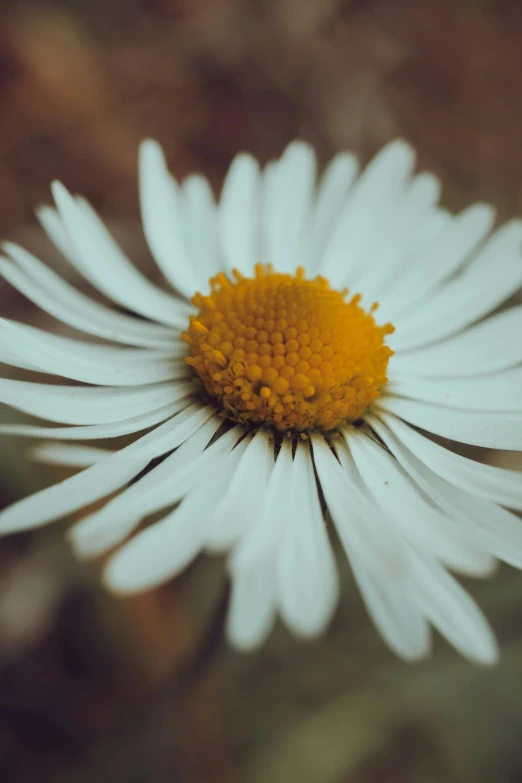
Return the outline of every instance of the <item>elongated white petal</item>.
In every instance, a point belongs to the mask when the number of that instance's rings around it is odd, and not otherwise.
[[[187,350],[181,340],[174,341],[169,348],[155,349],[126,347],[74,339],[58,334],[31,326],[27,324],[6,319],[2,319],[2,323],[7,324],[15,328],[20,335],[38,336],[46,340],[46,344],[75,354],[90,359],[98,359],[113,362],[126,358],[130,359],[134,363],[153,363],[159,359],[177,360],[186,358]],[[183,346],[181,352],[179,346]]]
[[[117,303],[151,320],[179,328],[180,314],[184,308],[183,303],[156,287],[142,275],[130,262],[91,207],[84,200],[75,200],[60,183],[53,183],[53,194],[62,220],[67,230],[70,242],[74,247],[74,253],[69,259],[80,274],[84,277],[96,288]]]
[[[88,467],[112,454],[109,450],[96,447],[78,446],[70,444],[57,444],[52,442],[40,444],[32,448],[30,454],[32,460],[54,465],[76,467]]]
[[[59,440],[94,440],[119,437],[147,429],[165,420],[179,411],[188,406],[189,402],[185,400],[181,400],[161,407],[161,408],[120,421],[107,424],[97,424],[89,426],[58,428],[41,427],[24,425],[0,425],[0,433],[30,437],[53,438]]]
[[[10,366],[33,371],[38,371],[39,368],[30,362],[23,359],[15,352],[11,350],[5,345],[0,345],[0,362]]]
[[[455,279],[435,290],[433,297],[418,311],[399,319],[396,324],[397,330],[391,342],[395,351],[403,351],[434,343],[458,332],[490,312],[516,292],[522,285],[522,221],[512,221],[494,233],[474,262],[470,265]]]
[[[105,553],[119,543],[137,527],[146,513],[147,505],[144,501],[145,496],[151,496],[155,489],[168,479],[172,485],[172,504],[184,497],[190,487],[188,477],[191,471],[196,470],[201,466],[200,457],[221,423],[216,416],[205,422],[197,429],[171,454],[113,499],[106,503],[104,507],[84,518],[71,528],[69,535],[76,554],[80,558],[96,557]],[[200,470],[200,476],[203,481],[205,477]]]
[[[183,193],[186,219],[184,223],[185,239],[188,251],[198,270],[199,292],[206,293],[204,282],[212,277],[221,269],[223,264],[220,252],[219,239],[218,214],[217,208],[211,188],[206,178],[200,175],[191,175],[183,182],[182,189]]]
[[[271,473],[256,523],[246,534],[235,549],[231,559],[231,565],[232,571],[236,568],[247,569],[271,551],[280,540],[283,533],[286,517],[290,512],[290,502],[288,494],[285,490],[285,486],[292,480],[293,466],[291,441],[284,439],[274,467]]]
[[[179,466],[182,455],[175,452],[149,473],[108,503],[100,510],[83,519],[72,531],[72,539],[77,552],[83,557],[92,557],[104,553],[135,529],[144,517],[177,504],[188,494],[201,488],[201,485],[212,479],[212,472],[217,462],[233,448],[239,436],[236,430],[231,430],[215,443],[192,458],[184,461],[175,474],[165,475],[165,462],[170,469],[175,462]],[[194,450],[190,447],[185,455]]]
[[[63,256],[75,268],[77,268],[77,264],[81,264],[81,260],[78,255],[65,227],[58,211],[54,206],[43,204],[36,208],[35,213],[40,224],[50,240]]]
[[[121,593],[133,593],[151,589],[176,576],[201,550],[213,509],[226,490],[227,483],[233,475],[240,456],[238,451],[234,450],[216,464],[211,479],[206,481],[204,489],[199,488],[192,492],[183,500],[178,508],[144,531],[135,536],[110,559],[104,574],[105,582],[111,589]]]
[[[269,559],[257,563],[248,569],[239,569],[233,572],[232,579],[232,591],[229,610],[227,619],[226,632],[228,640],[233,647],[245,651],[255,649],[264,641],[270,632],[274,623],[276,611],[274,588],[275,581],[274,564]]]
[[[276,190],[277,184],[277,177],[280,161],[276,160],[272,160],[267,163],[262,172],[261,177],[261,247],[261,259],[263,263],[270,263],[273,245],[274,245],[275,231],[277,224],[277,218],[276,214],[277,208]]]
[[[337,604],[339,593],[339,581],[333,554],[326,529],[318,495],[309,445],[298,441],[294,462],[294,477],[292,490],[293,508],[285,523],[285,529],[278,552],[277,563],[278,603],[282,618],[293,632],[299,636],[312,637],[323,632],[330,620]]]
[[[424,245],[419,246],[420,238],[426,230],[426,226],[431,224],[436,211],[434,206],[440,194],[440,181],[432,175],[424,173],[413,178],[411,183],[406,183],[381,220],[378,231],[372,232],[373,242],[368,251],[369,262],[356,273],[349,283],[351,291],[362,293],[366,302],[370,304],[382,296],[382,306],[387,307],[389,288],[403,280],[403,276],[407,275],[411,265],[416,264],[418,252],[423,252]]]
[[[29,253],[13,243],[4,243],[4,249],[22,270],[0,258],[0,273],[15,287],[37,305],[63,322],[85,332],[105,339],[130,345],[158,348],[166,348],[179,335],[170,328],[149,323],[117,312],[89,298],[64,281],[50,269]],[[181,329],[185,321],[185,313],[180,313],[179,325]]]
[[[412,551],[411,556],[412,569],[415,582],[414,598],[424,614],[433,624],[461,654],[479,663],[489,665],[498,661],[498,646],[491,629],[483,614],[471,598],[450,574],[433,559],[421,556]]]
[[[274,449],[268,434],[260,429],[250,442],[242,459],[230,482],[227,492],[217,505],[212,516],[212,523],[207,535],[206,546],[209,551],[222,551],[227,549],[257,523],[260,509],[266,495],[269,478],[274,465]]]
[[[475,495],[481,496],[511,507],[522,510],[522,477],[519,472],[477,462],[449,450],[425,437],[394,416],[382,415],[382,419],[387,426],[404,444],[419,459],[438,475]]]
[[[111,269],[116,279],[120,278],[120,284],[127,286],[123,293],[127,302],[127,307],[137,313],[153,320],[178,329],[181,321],[186,324],[187,315],[193,312],[193,308],[188,300],[188,296],[181,292],[179,296],[168,293],[161,288],[151,283],[149,279],[142,275],[123,253],[94,209],[84,198],[77,197],[76,202],[88,228],[102,244],[108,255],[110,247],[113,253],[111,257]],[[107,293],[108,296],[116,301],[114,293]],[[100,289],[100,283],[96,286]]]
[[[377,407],[404,419],[412,424],[442,437],[476,446],[512,450],[522,450],[522,413],[478,412],[453,409],[407,399],[382,396],[378,402]]]
[[[389,380],[386,386],[387,394],[454,408],[460,408],[477,411],[511,411],[522,412],[522,368],[512,370],[490,376],[462,378],[421,378],[404,373],[389,372]]]
[[[108,347],[84,343],[52,334],[4,319],[0,319],[0,337],[11,345],[11,351],[39,370],[75,380],[98,385],[137,386],[177,379],[186,379],[190,376],[184,362],[165,358],[165,352],[156,356],[149,350],[144,356],[140,349],[112,349]]]
[[[172,476],[166,476],[160,481],[155,482],[153,489],[149,488],[146,493],[140,492],[133,507],[135,512],[139,512],[144,516],[160,511],[176,503],[190,491],[199,489],[207,476],[211,478],[215,466],[221,457],[231,451],[234,447],[237,449],[236,454],[241,454],[246,444],[242,443],[236,445],[244,433],[241,427],[235,427],[222,435],[195,460],[190,464],[183,465],[176,476],[174,481]]]
[[[137,458],[120,460],[105,458],[80,473],[21,500],[6,509],[0,513],[0,533],[8,533],[36,528],[55,520],[111,493],[133,478],[143,466],[143,462]]]
[[[398,656],[407,661],[415,661],[427,656],[430,651],[431,643],[430,628],[416,602],[412,592],[411,585],[406,576],[391,583],[368,570],[353,556],[350,560],[353,573],[368,611],[385,642]]]
[[[370,494],[387,513],[403,536],[415,546],[424,551],[430,552],[449,567],[470,575],[482,575],[491,573],[495,563],[488,553],[470,533],[451,518],[430,505],[422,496],[399,466],[398,462],[367,436],[356,432],[345,431],[345,436],[352,455]]]
[[[522,343],[514,336],[522,333],[522,306],[516,306],[493,316],[458,335],[432,346],[393,356],[392,366],[395,371],[423,377],[452,377],[481,376],[506,370],[522,362]]]
[[[313,211],[310,232],[310,240],[311,246],[309,268],[311,273],[315,272],[320,262],[322,253],[337,220],[340,216],[348,193],[356,178],[359,168],[357,159],[354,155],[347,153],[339,153],[332,160],[323,173],[319,185],[315,207]]]
[[[187,251],[183,231],[183,210],[182,201],[178,186],[168,171],[163,151],[157,142],[149,139],[141,144],[139,158],[140,201],[142,218],[145,235],[153,256],[165,277],[177,291],[189,298],[198,290],[200,281],[197,268]]]
[[[476,204],[468,209],[452,220],[447,230],[439,234],[437,238],[420,252],[408,271],[408,275],[400,278],[387,292],[386,319],[395,319],[407,312],[422,308],[424,300],[438,285],[451,277],[485,238],[492,228],[494,220],[494,210],[485,204]]]
[[[271,195],[272,203],[270,213],[270,224],[267,229],[269,244],[269,258],[279,272],[294,272],[297,267],[303,265],[303,260],[308,256],[309,244],[308,232],[311,213],[313,188],[315,183],[316,169],[315,153],[309,145],[302,142],[293,142],[286,149],[280,161],[276,164]]]
[[[449,515],[453,517],[496,557],[518,568],[522,568],[522,520],[510,512],[484,498],[476,496],[443,479],[433,472],[411,452],[380,418],[371,415],[368,421],[390,449],[392,453],[417,484]]]
[[[195,406],[180,412],[177,416],[158,426],[154,431],[143,436],[130,445],[76,475],[21,500],[0,512],[0,533],[35,528],[73,512],[109,494],[122,486],[138,474],[148,463],[151,459],[180,444],[213,414]]]
[[[427,247],[443,233],[449,229],[451,224],[455,218],[449,211],[439,206],[428,210],[428,214],[426,217],[415,230],[415,239],[413,243],[409,257],[409,264],[414,264],[418,253],[423,251]],[[424,176],[433,176],[424,174]]]
[[[366,259],[366,252],[371,240],[372,227],[381,214],[396,197],[402,183],[409,175],[414,165],[414,154],[410,146],[401,139],[389,144],[380,151],[363,172],[351,191],[343,212],[332,234],[318,271],[327,277],[334,286],[343,286],[349,283],[350,279]]]
[[[396,579],[401,573],[404,564],[402,543],[380,508],[368,499],[354,478],[338,463],[323,438],[317,435],[312,438],[315,465],[327,505],[346,553],[364,567],[381,578],[391,580]]]
[[[110,388],[52,385],[0,378],[0,402],[37,417],[58,423],[81,425],[102,424],[116,422],[144,414],[181,399],[189,394],[193,388],[193,382],[170,382],[133,388],[115,387]]]
[[[260,260],[260,216],[261,184],[259,166],[256,160],[249,155],[239,154],[233,161],[226,177],[219,205],[219,226],[222,251],[225,268],[229,271],[236,268],[245,275],[251,275],[255,264]]]
[[[144,531],[135,535],[130,541],[122,546],[110,559],[105,570],[104,577],[105,584],[113,591],[123,594],[137,593],[152,589],[174,577],[194,559],[201,549],[202,545],[206,519],[211,507],[208,503],[217,498],[216,492],[208,493],[208,486],[203,493],[193,493],[181,503],[180,507]]]

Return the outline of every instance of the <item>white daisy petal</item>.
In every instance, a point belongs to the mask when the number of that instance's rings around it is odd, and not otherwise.
[[[86,296],[68,284],[36,258],[13,243],[4,243],[4,249],[15,262],[17,266],[0,257],[0,273],[17,289],[44,310],[65,323],[87,333],[125,344],[155,348],[166,348],[178,334],[169,328],[148,323],[112,310]],[[184,323],[180,315],[180,327]]]
[[[45,204],[39,206],[35,211],[36,216],[40,224],[51,241],[60,252],[63,257],[75,268],[81,264],[81,258],[76,251],[74,246],[63,223],[60,215],[56,208]]]
[[[200,488],[208,476],[210,481],[217,461],[233,449],[237,449],[236,454],[241,455],[246,443],[240,443],[236,445],[244,433],[241,427],[235,427],[222,435],[197,458],[190,463],[183,465],[176,475],[174,481],[172,475],[168,475],[159,481],[155,475],[153,488],[148,488],[146,493],[140,488],[139,497],[136,497],[132,510],[145,516],[162,510],[176,503],[189,492]]]
[[[425,437],[394,416],[383,415],[379,416],[387,426],[421,462],[442,478],[468,491],[474,496],[480,496],[522,511],[522,476],[519,472],[478,462],[453,452]]]
[[[260,260],[260,217],[261,183],[259,166],[256,160],[249,155],[241,154],[234,159],[226,176],[219,205],[219,226],[225,269],[229,271],[235,268],[245,275],[251,275],[255,264]]]
[[[109,450],[96,447],[79,446],[68,444],[58,444],[52,443],[43,443],[32,448],[30,454],[32,460],[54,465],[76,467],[88,467],[112,454]]]
[[[420,253],[424,248],[424,243],[420,238],[425,233],[427,224],[433,223],[434,206],[440,195],[440,181],[432,175],[424,173],[413,178],[411,182],[406,184],[388,210],[388,215],[384,216],[378,231],[373,232],[373,243],[368,253],[371,263],[366,264],[350,281],[350,290],[362,293],[366,302],[371,304],[383,294],[384,306],[386,308],[386,293],[395,282],[402,280],[404,274],[417,259],[418,244],[421,244]]]
[[[426,298],[438,285],[452,276],[486,237],[492,228],[495,215],[492,208],[483,204],[476,204],[466,210],[450,222],[447,230],[440,233],[435,240],[416,255],[415,262],[409,267],[407,276],[399,278],[387,292],[386,319],[399,319],[406,312],[422,308]]]
[[[371,238],[374,221],[378,220],[380,211],[393,202],[402,183],[411,173],[414,162],[414,154],[412,149],[405,141],[399,140],[387,145],[382,151],[378,153],[362,174],[350,193],[347,202],[328,243],[318,271],[329,279],[334,286],[342,286],[349,284],[350,278],[366,259],[366,251]]]
[[[359,169],[358,160],[354,155],[347,153],[339,153],[332,160],[323,173],[319,184],[315,207],[312,213],[310,232],[310,243],[311,247],[309,268],[311,274],[317,269],[324,248],[328,240],[330,233],[341,214],[346,197],[357,176]]]
[[[276,166],[272,188],[271,225],[269,229],[269,260],[279,272],[294,272],[297,267],[302,266],[309,247],[308,229],[311,213],[312,197],[316,174],[316,163],[315,154],[310,145],[300,142],[294,142],[287,147],[281,159]]]
[[[200,175],[191,175],[183,183],[182,188],[184,199],[186,221],[184,225],[186,244],[191,257],[194,261],[194,265],[198,270],[199,292],[206,293],[204,283],[218,272],[222,266],[219,247],[218,211],[211,188],[206,178]]]
[[[148,472],[97,511],[85,517],[70,529],[70,539],[77,556],[82,558],[97,557],[107,552],[126,537],[138,526],[145,515],[150,504],[146,501],[165,480],[170,480],[172,504],[180,500],[189,488],[188,477],[191,472],[198,469],[201,465],[200,457],[221,423],[217,417],[212,417],[195,431],[171,454],[152,470]]]
[[[256,524],[260,508],[266,493],[270,474],[274,466],[274,448],[267,433],[263,430],[259,430],[252,439],[230,482],[227,492],[217,505],[212,515],[211,525],[206,540],[206,546],[209,551],[223,551],[227,549]]]
[[[489,313],[511,296],[522,286],[522,221],[512,221],[494,233],[474,262],[470,265],[455,279],[435,290],[433,297],[418,311],[404,317],[396,324],[397,330],[390,342],[395,351],[405,351],[436,342],[458,332]]]
[[[410,264],[415,262],[417,252],[423,251],[444,232],[448,230],[451,224],[455,218],[449,211],[439,206],[432,209],[428,209],[428,214],[425,219],[413,228],[414,238],[410,255],[408,260]],[[418,176],[434,177],[434,175],[425,173]],[[436,194],[438,199],[439,193]]]
[[[138,459],[113,459],[110,463],[107,458],[58,484],[46,488],[12,505],[0,513],[0,533],[8,533],[36,528],[69,514],[88,504],[113,492],[135,476],[143,466],[143,461]]]
[[[170,382],[137,387],[95,388],[41,384],[10,379],[0,378],[0,402],[37,417],[58,423],[79,425],[102,424],[116,422],[146,413],[185,397],[193,388],[193,382]]]
[[[143,225],[146,238],[153,256],[165,277],[175,289],[189,299],[197,289],[200,281],[197,268],[187,252],[183,232],[183,211],[182,198],[177,184],[167,169],[164,153],[157,142],[147,139],[140,145],[139,165],[140,202]]]
[[[450,574],[433,559],[423,557],[412,551],[411,556],[411,565],[415,581],[414,597],[422,612],[461,654],[481,664],[494,664],[498,659],[498,646],[487,620],[471,598]]]
[[[338,601],[339,591],[339,581],[334,558],[324,521],[318,495],[309,445],[298,441],[294,462],[293,511],[286,521],[284,534],[280,546],[277,560],[278,602],[282,617],[290,629],[298,636],[313,637],[323,632],[330,621]]]
[[[9,366],[32,371],[38,371],[38,368],[32,363],[23,359],[15,352],[11,350],[5,345],[0,345],[0,362],[9,365]]]
[[[522,450],[522,414],[499,412],[478,412],[453,409],[402,398],[383,397],[377,401],[377,408],[392,413],[414,425],[439,436],[471,445],[497,449]]]
[[[260,238],[261,246],[261,261],[266,264],[272,262],[272,252],[276,235],[277,223],[277,201],[276,197],[277,181],[277,174],[280,161],[272,160],[267,163],[261,174],[261,234]]]
[[[349,557],[361,563],[365,569],[387,580],[393,580],[401,571],[403,564],[403,546],[394,530],[388,523],[380,509],[366,497],[354,476],[349,475],[345,467],[340,465],[321,436],[315,434],[312,439],[314,459],[319,479],[328,508],[344,548]]]
[[[481,497],[477,497],[439,477],[410,452],[382,420],[371,415],[369,423],[384,441],[396,458],[416,483],[421,488],[449,515],[453,517],[468,530],[496,557],[518,568],[522,568],[522,521],[515,515],[503,508]]]
[[[153,432],[149,433],[110,457],[97,463],[78,474],[21,500],[0,512],[0,533],[4,533],[35,528],[71,513],[109,494],[122,486],[138,474],[152,458],[181,443],[210,417],[211,413],[191,406],[172,419],[158,426]]]
[[[386,394],[393,395],[449,407],[480,411],[511,411],[522,412],[522,369],[519,368],[490,376],[461,378],[421,378],[389,371],[389,380],[386,387]]]
[[[154,588],[173,578],[193,560],[202,548],[206,517],[211,509],[211,503],[219,497],[217,490],[211,492],[207,485],[204,492],[194,493],[184,499],[178,509],[142,532],[135,535],[110,558],[104,573],[105,584],[113,591],[122,594],[143,592]]]
[[[271,472],[264,497],[259,510],[256,524],[244,535],[233,553],[231,560],[231,568],[248,569],[268,553],[281,538],[284,528],[286,517],[290,512],[290,499],[285,489],[286,485],[292,480],[293,469],[292,450],[291,442],[286,438],[282,444],[274,467]]]
[[[391,649],[402,659],[412,662],[427,656],[430,651],[431,642],[430,629],[412,594],[412,586],[406,578],[390,582],[369,571],[353,556],[350,560],[353,573],[368,611],[383,638]]]
[[[105,346],[100,346],[62,337],[4,319],[0,319],[0,337],[9,343],[14,354],[20,356],[23,361],[42,371],[75,380],[98,385],[139,386],[168,380],[185,379],[189,376],[187,365],[182,361],[174,361],[165,357],[165,352],[157,353],[158,359],[150,351],[144,356],[139,349],[115,349]]]
[[[397,372],[426,377],[480,376],[508,369],[522,362],[522,346],[521,341],[510,339],[512,334],[522,334],[522,306],[517,306],[497,314],[457,335],[436,345],[394,356],[390,366]]]
[[[269,634],[273,626],[276,614],[276,606],[274,590],[275,578],[273,563],[269,559],[257,563],[247,569],[238,569],[233,572],[232,579],[232,591],[226,627],[227,638],[231,645],[239,650],[245,651],[254,649],[260,645]]]
[[[113,423],[76,427],[59,427],[55,428],[20,425],[0,425],[0,433],[19,436],[52,438],[60,440],[94,440],[119,437],[147,429],[165,420],[189,405],[189,401],[186,399],[171,403],[155,410]]]
[[[53,194],[62,220],[68,232],[69,238],[74,247],[74,252],[70,259],[79,273],[96,288],[117,303],[143,316],[176,328],[180,328],[180,316],[186,312],[186,304],[160,290],[138,272],[125,255],[91,207],[83,200],[74,199],[60,183],[53,183]]]
[[[222,496],[228,483],[233,475],[242,451],[241,445],[221,459],[215,469],[211,478],[205,482],[204,488],[198,488],[185,497],[180,506],[161,520],[137,535],[120,549],[109,561],[104,574],[106,584],[113,590],[120,593],[135,593],[154,588],[177,575],[201,551],[213,508]]]
[[[453,519],[435,508],[426,501],[393,458],[381,447],[368,437],[358,432],[345,431],[344,434],[352,455],[370,494],[396,525],[401,534],[413,545],[424,551],[430,552],[447,566],[463,573],[481,575],[491,573],[494,563],[490,555],[479,545],[471,534]]]

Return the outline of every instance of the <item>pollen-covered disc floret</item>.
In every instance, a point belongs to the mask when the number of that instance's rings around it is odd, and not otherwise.
[[[271,266],[256,265],[254,278],[246,278],[234,270],[232,280],[222,272],[210,280],[211,292],[207,297],[197,293],[191,301],[200,311],[192,317],[183,338],[191,348],[186,360],[202,381],[207,392],[224,410],[230,418],[243,423],[266,424],[281,431],[317,429],[328,431],[342,423],[359,419],[386,381],[386,368],[392,350],[384,344],[386,335],[394,330],[390,323],[379,327],[373,317],[376,305],[367,313],[361,308],[359,295],[346,299],[348,291],[333,291],[324,276],[306,281],[302,267],[293,275],[274,272]]]

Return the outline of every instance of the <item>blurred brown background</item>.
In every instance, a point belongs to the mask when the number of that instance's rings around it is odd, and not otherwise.
[[[420,165],[438,172],[445,184],[444,204],[455,210],[478,198],[493,202],[502,218],[522,212],[522,2],[515,0],[69,0],[23,2],[3,0],[0,6],[0,231],[53,260],[31,217],[35,205],[48,199],[49,182],[56,177],[99,207],[139,264],[148,264],[137,222],[136,153],[140,138],[152,135],[164,145],[173,171],[180,177],[195,169],[206,173],[218,189],[233,154],[245,148],[266,161],[297,135],[315,143],[321,162],[343,147],[354,148],[366,161],[385,141],[402,134],[418,148]],[[394,660],[374,632],[346,572],[344,598],[329,635],[318,643],[300,645],[279,628],[261,653],[242,657],[225,648],[220,633],[224,592],[222,563],[202,558],[178,581],[152,594],[119,602],[97,586],[99,565],[74,564],[63,540],[63,525],[0,541],[0,783],[230,783],[515,783],[522,780],[522,580],[507,567],[491,582],[470,586],[502,639],[503,661],[495,671],[476,670],[439,642],[432,660],[413,669]],[[26,444],[3,440],[0,461],[0,505],[66,475],[59,468],[38,468],[22,459]],[[45,321],[24,299],[0,284],[1,312],[37,322]]]

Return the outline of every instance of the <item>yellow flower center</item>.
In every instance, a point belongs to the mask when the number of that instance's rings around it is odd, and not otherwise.
[[[188,329],[182,336],[191,349],[186,360],[201,380],[207,392],[233,420],[254,425],[266,424],[280,431],[317,429],[328,431],[343,423],[358,420],[386,382],[386,368],[392,350],[384,344],[386,335],[394,331],[392,324],[377,325],[373,317],[377,304],[366,313],[360,306],[360,294],[347,301],[347,290],[334,291],[322,276],[306,281],[303,268],[298,268],[295,275],[274,273],[272,267],[258,264],[253,278],[246,278],[234,270],[232,279],[221,273],[210,280],[211,292],[207,297],[197,293],[192,300],[199,313],[191,317]]]

